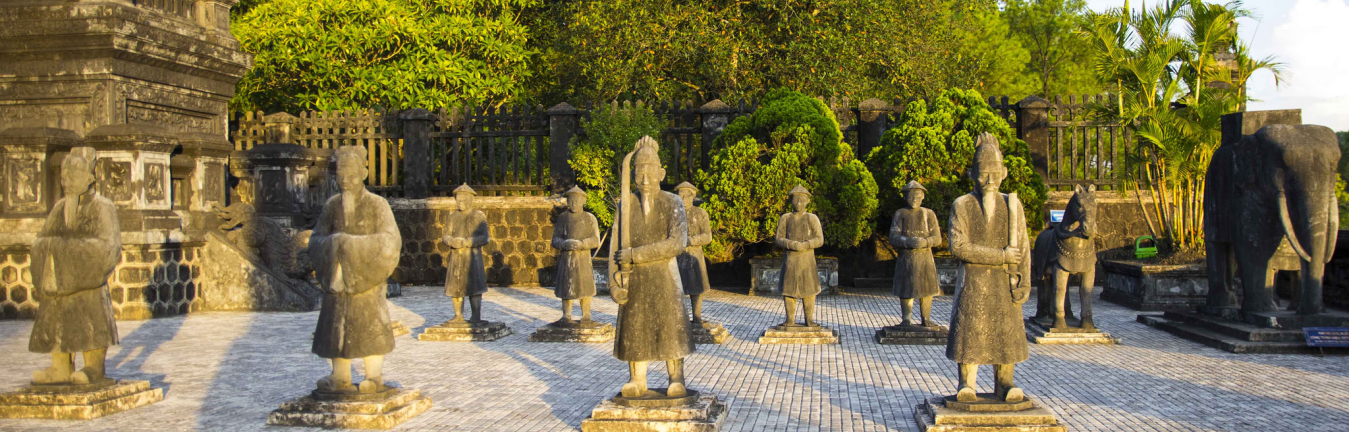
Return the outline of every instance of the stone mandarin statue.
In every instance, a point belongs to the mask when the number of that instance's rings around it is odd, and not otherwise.
[[[29,341],[29,352],[51,354],[53,366],[34,372],[33,381],[37,384],[86,384],[104,380],[106,349],[119,342],[107,281],[121,259],[120,227],[114,203],[99,195],[94,185],[95,150],[90,147],[77,147],[62,161],[61,184],[64,196],[55,203],[32,247],[32,276],[39,305]],[[82,353],[85,366],[79,370],[74,369],[74,353]]]
[[[313,342],[312,353],[332,361],[332,374],[318,382],[318,390],[333,393],[352,392],[351,359],[364,359],[365,379],[358,385],[359,393],[371,393],[383,390],[382,367],[384,356],[394,348],[394,337],[387,308],[386,281],[398,264],[401,239],[391,208],[385,199],[366,190],[364,183],[367,175],[365,147],[345,146],[337,150],[337,178],[340,194],[331,197],[324,206],[310,238],[309,251],[317,277],[325,293]]]
[[[587,198],[586,193],[576,186],[565,192],[568,210],[557,216],[551,246],[560,251],[557,261],[555,296],[562,300],[562,322],[571,322],[572,302],[578,299],[582,312],[582,322],[591,322],[591,301],[596,292],[591,255],[591,251],[600,245],[599,229],[596,217],[584,210]]]
[[[446,233],[443,239],[451,248],[446,264],[445,294],[452,298],[455,317],[450,323],[465,323],[462,312],[464,296],[470,299],[471,315],[469,322],[481,322],[481,296],[487,291],[486,278],[482,249],[490,240],[485,214],[473,208],[473,198],[477,193],[465,183],[453,191],[455,198],[457,210],[448,213],[444,222]]]
[[[783,261],[779,282],[785,305],[786,319],[782,326],[794,326],[795,322],[796,300],[802,299],[806,326],[815,326],[814,317],[815,298],[821,291],[814,250],[824,244],[822,226],[817,216],[805,211],[811,195],[802,185],[798,185],[789,192],[790,202],[794,211],[781,216],[775,235],[775,244],[786,251]]]
[[[978,365],[995,365],[995,397],[1006,402],[1021,402],[1025,395],[1013,382],[1014,365],[1028,359],[1028,347],[1021,306],[1029,297],[1030,268],[1029,241],[1026,235],[1024,211],[1015,194],[1001,194],[999,188],[1007,173],[996,138],[986,133],[979,136],[973,164],[967,173],[975,184],[975,190],[956,199],[952,205],[949,239],[951,253],[962,261],[963,283],[955,302],[946,352],[948,358],[958,363],[960,388],[956,397],[961,403],[979,400],[975,389]]]
[[[666,174],[659,161],[657,142],[644,136],[624,159],[622,176],[623,182],[618,215],[618,229],[611,244],[611,295],[619,305],[617,334],[614,345],[614,357],[629,363],[631,380],[622,387],[621,396],[627,398],[685,397],[688,393],[684,380],[683,358],[694,351],[676,258],[688,247],[686,218],[683,205],[678,196],[660,190],[660,182]],[[647,388],[647,369],[650,361],[666,361],[670,383],[665,396]],[[635,165],[629,178],[629,160]],[[635,183],[635,191],[630,192],[629,181]]]
[[[678,262],[684,294],[690,297],[692,309],[692,322],[701,325],[703,322],[701,314],[702,304],[702,295],[710,288],[703,247],[711,242],[712,238],[710,226],[710,219],[706,211],[694,205],[697,189],[690,183],[684,182],[674,188],[681,198],[688,223],[688,236],[689,244],[685,251],[678,258]]]
[[[902,299],[902,316],[901,326],[909,326],[914,300],[919,299],[921,326],[931,326],[930,315],[933,297],[941,293],[935,263],[931,249],[941,243],[940,229],[936,215],[931,209],[920,207],[927,191],[922,185],[915,181],[910,181],[903,189],[908,206],[895,211],[889,236],[889,243],[897,249],[894,283],[891,291]]]

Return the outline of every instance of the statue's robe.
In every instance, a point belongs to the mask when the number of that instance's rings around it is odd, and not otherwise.
[[[940,289],[936,267],[931,248],[939,245],[941,241],[940,227],[935,212],[926,208],[911,209],[906,207],[896,211],[892,221],[892,227],[890,233],[890,243],[896,247],[896,263],[892,291],[894,295],[907,299],[928,297],[940,294]],[[911,249],[897,243],[900,236],[918,240],[918,246]]]
[[[456,211],[448,212],[444,225],[448,235],[455,238],[469,238],[472,244],[465,248],[451,249],[446,258],[445,296],[460,297],[480,295],[487,291],[487,283],[483,256],[481,248],[490,241],[488,224],[484,213],[480,210]]]
[[[107,280],[120,261],[121,255],[120,227],[114,203],[91,190],[81,196],[73,226],[67,225],[64,214],[65,207],[72,204],[68,197],[58,200],[49,214],[31,250],[31,268],[34,296],[39,305],[29,341],[29,351],[37,353],[73,353],[105,348],[119,343]]]
[[[325,205],[310,238],[309,251],[316,274],[325,292],[311,351],[320,357],[349,359],[388,354],[395,346],[387,305],[387,280],[398,264],[401,245],[401,236],[389,205],[385,199],[363,189],[358,195],[354,213],[350,220],[344,214],[341,194],[331,197]]]
[[[682,201],[678,196],[667,192],[658,192],[651,200],[649,209],[644,212],[638,194],[631,193],[624,199],[629,201],[631,213],[628,226],[633,260],[628,282],[628,301],[619,307],[617,332],[614,345],[614,356],[623,361],[663,361],[683,358],[694,351],[687,308],[683,298],[681,280],[675,258],[687,248],[687,222]],[[621,212],[614,220],[621,220]]]
[[[687,207],[685,211],[688,219],[688,231],[689,245],[678,258],[678,262],[683,289],[685,295],[699,295],[707,291],[710,287],[703,247],[711,242],[712,238],[710,227],[710,220],[706,211],[698,207]]]
[[[1024,221],[1024,209],[1019,205],[1009,209],[1006,195],[1000,194],[995,200],[992,221],[985,217],[979,197],[968,193],[956,199],[952,207],[949,236],[951,253],[962,261],[963,281],[957,294],[951,321],[946,354],[948,358],[962,364],[1016,364],[1029,358],[1021,305],[1013,300],[1029,292],[1031,255],[1025,226],[1017,226],[1017,245],[1024,253],[1020,263],[1012,265],[1012,272],[1004,262],[1003,250],[1009,245],[1009,216],[1016,215],[1015,220]],[[1018,283],[1013,287],[1008,276],[1012,273],[1019,274]]]
[[[817,216],[811,213],[802,212],[800,213],[786,213],[781,216],[775,235],[775,244],[785,250],[779,281],[779,287],[783,296],[798,298],[808,297],[817,295],[821,289],[814,249],[824,245],[822,226]],[[788,241],[806,242],[806,249],[794,251],[786,248]]]
[[[555,221],[553,238],[551,243],[552,247],[560,251],[556,263],[555,296],[564,301],[596,296],[596,287],[593,274],[591,251],[600,245],[599,229],[596,217],[588,212],[575,213],[568,211],[558,215]],[[573,250],[564,250],[561,245],[568,240],[577,240],[581,242],[580,248]]]

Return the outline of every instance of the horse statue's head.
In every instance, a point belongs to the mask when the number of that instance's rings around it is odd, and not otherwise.
[[[1096,201],[1094,184],[1088,186],[1076,185],[1074,194],[1067,205],[1063,219],[1059,226],[1060,232],[1071,233],[1077,237],[1090,239],[1095,236],[1096,222]]]

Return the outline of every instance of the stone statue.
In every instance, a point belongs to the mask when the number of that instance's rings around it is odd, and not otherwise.
[[[779,282],[780,290],[784,298],[786,318],[783,326],[795,326],[796,300],[802,300],[805,318],[804,326],[816,326],[813,319],[816,296],[821,290],[814,249],[823,245],[823,233],[821,224],[817,216],[805,211],[811,195],[809,190],[798,184],[789,193],[790,201],[794,211],[781,216],[775,235],[775,244],[786,251],[783,261]]]
[[[1030,291],[1030,255],[1023,208],[1016,194],[999,194],[999,188],[1007,173],[997,139],[986,132],[979,137],[973,163],[967,173],[976,186],[975,191],[957,198],[953,203],[949,228],[949,240],[951,253],[962,261],[963,283],[957,296],[951,321],[946,353],[948,358],[958,363],[960,388],[956,396],[959,402],[973,402],[979,399],[975,391],[977,366],[995,365],[995,398],[1008,402],[1021,402],[1025,393],[1013,384],[1014,365],[1028,359],[1028,347],[1021,306],[1028,298]]]
[[[455,317],[449,323],[465,323],[462,312],[464,296],[470,299],[471,315],[469,322],[481,322],[481,295],[487,291],[484,262],[481,248],[489,242],[489,231],[484,212],[473,208],[473,198],[477,193],[465,183],[453,191],[455,198],[457,209],[448,213],[444,221],[446,233],[443,239],[451,249],[446,262],[445,294],[452,298]]]
[[[902,299],[902,315],[901,326],[909,325],[915,298],[919,299],[921,326],[932,326],[930,315],[933,297],[941,293],[935,263],[931,249],[941,243],[940,227],[934,211],[921,207],[927,189],[915,181],[911,181],[902,189],[909,206],[897,210],[894,215],[889,236],[889,243],[897,248],[893,293]]]
[[[366,148],[359,146],[342,146],[337,151],[337,179],[341,193],[330,198],[324,206],[309,241],[309,251],[316,275],[325,292],[313,341],[312,353],[332,361],[332,374],[318,382],[318,391],[333,393],[370,393],[383,391],[382,368],[384,356],[395,347],[386,298],[386,281],[398,264],[401,242],[401,237],[390,207],[385,199],[366,190],[364,182],[368,174],[366,166]],[[351,376],[352,358],[363,358],[366,379],[354,387]]]
[[[52,354],[52,366],[33,373],[34,384],[86,384],[104,381],[106,349],[120,343],[106,280],[121,260],[120,227],[114,203],[99,194],[93,185],[96,151],[90,147],[77,147],[62,161],[61,184],[64,196],[55,203],[35,241],[31,251],[34,294],[39,304],[29,343],[29,352]],[[74,353],[82,353],[84,368],[74,370]]]
[[[684,294],[690,297],[692,309],[692,323],[700,325],[704,322],[701,315],[702,303],[702,295],[710,288],[703,247],[711,242],[712,238],[709,217],[706,211],[693,205],[698,189],[688,182],[683,182],[674,188],[682,200],[686,217],[688,221],[688,236],[689,244],[685,251],[678,258],[678,262]]]
[[[1068,203],[1063,220],[1053,230],[1054,241],[1044,271],[1052,272],[1055,291],[1053,328],[1062,329],[1067,327],[1065,304],[1067,300],[1068,279],[1071,274],[1080,274],[1081,330],[1091,330],[1095,328],[1093,320],[1091,304],[1096,262],[1096,254],[1094,240],[1096,229],[1096,215],[1095,186],[1085,187],[1077,184],[1074,194]]]
[[[590,251],[600,246],[599,227],[595,216],[583,210],[588,196],[579,187],[573,187],[565,193],[568,206],[567,211],[557,216],[551,246],[560,251],[557,260],[555,295],[562,300],[562,322],[571,322],[572,302],[579,299],[583,322],[591,321],[591,301],[596,292]]]
[[[1046,222],[1046,228],[1039,233],[1033,244],[1032,257],[1031,283],[1036,291],[1036,313],[1031,319],[1035,321],[1046,321],[1052,324],[1055,314],[1054,275],[1049,256],[1054,252],[1054,245],[1056,241],[1055,228],[1059,223],[1051,220]],[[1070,301],[1066,302],[1064,315],[1066,320],[1076,320]]]
[[[241,180],[236,189],[239,199],[223,209],[216,202],[210,205],[222,222],[218,228],[226,233],[226,238],[267,268],[283,274],[304,273],[297,270],[297,264],[292,254],[297,239],[287,234],[277,222],[267,218],[256,216],[254,186],[252,180]]]
[[[678,196],[660,190],[660,181],[666,176],[658,155],[658,144],[651,137],[643,137],[624,159],[621,174],[622,182],[616,230],[611,236],[610,287],[612,297],[619,305],[614,357],[629,363],[631,381],[622,387],[621,396],[625,398],[680,398],[688,395],[684,380],[683,358],[694,351],[687,310],[683,301],[682,286],[676,259],[688,246],[687,224],[683,205]],[[647,368],[650,361],[666,361],[670,384],[664,396],[647,388]],[[630,188],[629,181],[636,184],[635,191]]]

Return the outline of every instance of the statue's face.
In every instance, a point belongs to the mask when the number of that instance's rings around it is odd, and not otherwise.
[[[975,183],[978,190],[983,193],[997,193],[1002,182],[1005,178],[1007,174],[1005,168],[1000,165],[993,166],[989,163],[981,163],[976,165],[967,173]]]
[[[694,199],[696,195],[695,191],[688,189],[680,189],[679,194],[685,207],[693,207],[694,203]]]
[[[791,198],[791,202],[793,209],[797,212],[804,212],[809,202],[809,196],[802,194],[794,194]]]
[[[908,201],[909,207],[915,209],[920,207],[925,197],[925,192],[919,189],[910,189],[907,194]]]
[[[455,195],[457,208],[461,211],[464,211],[472,209],[473,199],[474,195],[469,193],[459,193]]]
[[[357,192],[363,189],[365,180],[367,173],[364,161],[357,160],[356,158],[342,158],[338,160],[337,176],[338,186],[342,192],[347,193]]]
[[[64,192],[68,196],[75,196],[87,192],[94,182],[94,176],[86,170],[80,169],[63,169],[63,173],[61,181]],[[71,167],[74,168],[83,168],[81,167]]]
[[[580,213],[584,211],[584,206],[587,200],[586,195],[577,193],[570,194],[566,197],[569,210],[575,213]]]
[[[641,163],[636,165],[633,175],[634,177],[633,181],[636,185],[639,191],[644,194],[653,193],[659,190],[659,183],[665,176],[665,171],[658,164],[650,163]]]

